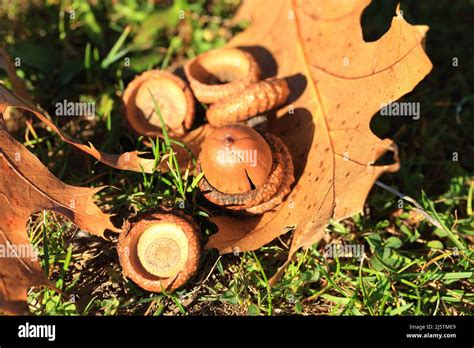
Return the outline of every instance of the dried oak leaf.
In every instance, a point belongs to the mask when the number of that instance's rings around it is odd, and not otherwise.
[[[0,69],[4,70],[11,84],[13,90],[16,95],[20,96],[25,103],[29,105],[33,105],[31,98],[28,94],[24,82],[20,79],[16,73],[16,69],[13,63],[11,58],[6,51],[5,48],[0,46]],[[22,112],[18,110],[12,110],[4,113],[3,116],[4,120],[11,131],[17,131],[19,128],[19,124],[22,117]]]
[[[26,231],[27,221],[31,214],[45,210],[53,211],[68,218],[79,227],[101,237],[106,229],[117,232],[121,231],[114,227],[110,220],[110,215],[103,213],[91,197],[103,188],[84,188],[67,185],[58,179],[32,154],[20,143],[8,133],[0,112],[0,264],[0,311],[9,314],[24,314],[27,310],[27,292],[30,287],[36,285],[44,285],[52,287],[42,270],[35,256]]]
[[[251,0],[243,3],[238,18],[249,18],[252,24],[249,29],[238,35],[230,42],[230,46],[245,48],[257,57],[264,76],[276,73],[278,77],[287,77],[292,93],[289,97],[293,114],[288,108],[279,112],[271,125],[271,131],[282,138],[291,151],[295,165],[296,184],[286,201],[274,210],[259,217],[247,218],[217,217],[213,219],[220,230],[210,238],[207,248],[217,248],[221,253],[254,250],[271,241],[281,234],[295,228],[288,261],[300,247],[308,247],[321,239],[329,219],[341,220],[361,211],[365,200],[377,177],[387,171],[396,171],[399,167],[396,148],[390,139],[379,139],[370,129],[370,121],[382,104],[396,100],[413,89],[431,71],[432,65],[423,48],[423,41],[428,27],[410,25],[399,15],[393,18],[390,29],[378,41],[364,42],[360,21],[361,15],[370,0],[334,0],[280,1]],[[395,162],[388,165],[375,165],[376,160],[388,150],[394,151]],[[277,281],[281,271],[272,280]]]

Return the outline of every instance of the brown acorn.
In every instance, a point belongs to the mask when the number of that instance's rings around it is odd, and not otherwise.
[[[272,209],[282,202],[286,195],[290,192],[290,188],[294,180],[293,163],[287,147],[276,136],[259,132],[247,126],[235,124],[218,128],[205,139],[198,159],[197,170],[205,174],[199,184],[200,189],[204,196],[211,202],[227,209],[240,211],[250,214],[259,214]]]

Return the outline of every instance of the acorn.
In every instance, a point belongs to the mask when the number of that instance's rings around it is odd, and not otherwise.
[[[184,285],[194,274],[198,267],[201,255],[199,228],[192,218],[180,211],[166,211],[161,209],[156,212],[142,214],[131,222],[127,222],[119,239],[117,250],[124,275],[132,280],[143,289],[154,292],[172,291]]]
[[[291,156],[287,148],[279,138],[268,133],[258,131],[247,126],[235,124],[218,128],[209,135],[203,143],[197,162],[197,171],[205,174],[199,183],[199,187],[205,198],[215,204],[230,210],[238,211],[248,214],[261,214],[276,207],[289,193],[294,180],[294,170]]]
[[[193,95],[187,83],[174,74],[166,71],[154,70],[150,70],[140,75],[130,82],[125,91],[123,97],[125,116],[127,123],[137,134],[154,137],[158,136],[162,134],[162,122],[159,114],[160,112],[167,130],[172,135],[182,135],[193,126],[195,115],[195,103]],[[159,111],[155,109],[155,101]]]

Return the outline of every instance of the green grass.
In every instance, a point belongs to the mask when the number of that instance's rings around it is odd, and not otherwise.
[[[123,278],[115,249],[116,235],[107,241],[88,235],[63,218],[48,212],[33,216],[28,229],[33,243],[37,248],[44,271],[63,293],[59,294],[47,289],[31,289],[29,296],[30,309],[34,315],[170,315],[246,315],[280,315],[295,314],[332,315],[472,315],[474,303],[472,245],[474,226],[472,203],[474,187],[472,179],[474,151],[472,142],[474,69],[467,63],[474,50],[474,39],[465,34],[470,31],[468,18],[474,15],[473,2],[439,3],[401,1],[404,15],[411,23],[429,24],[427,51],[435,66],[433,72],[404,101],[421,102],[421,120],[375,117],[371,126],[378,136],[392,138],[399,144],[402,167],[398,173],[384,175],[379,181],[414,199],[430,217],[422,219],[413,204],[378,186],[372,190],[362,215],[330,224],[321,243],[299,253],[278,284],[270,288],[268,280],[287,257],[291,235],[287,234],[255,252],[220,256],[214,251],[204,252],[198,273],[185,287],[172,294],[150,294]],[[30,120],[28,127],[22,123],[13,133],[59,178],[70,184],[88,186],[111,185],[96,196],[103,210],[116,214],[116,224],[138,212],[160,204],[178,207],[193,215],[206,236],[216,231],[207,220],[209,213],[196,188],[198,179],[189,171],[181,173],[171,152],[169,139],[142,139],[127,131],[122,122],[120,96],[128,82],[137,74],[151,68],[177,68],[187,59],[207,50],[221,46],[246,25],[234,25],[230,20],[238,5],[236,1],[176,1],[173,6],[165,7],[133,0],[118,2],[50,1],[36,7],[17,0],[18,5],[0,9],[0,32],[11,56],[23,58],[17,73],[24,79],[30,93],[45,110],[53,115],[55,103],[64,99],[96,102],[98,118],[55,119],[68,134],[84,141],[91,141],[102,150],[116,153],[135,149],[151,151],[156,161],[168,163],[171,172],[146,174],[120,172],[96,162],[65,144],[36,120]],[[376,1],[362,18],[366,39],[376,39],[386,30],[395,7],[395,1]],[[326,258],[325,253],[327,242],[363,247],[364,257]],[[177,23],[175,19],[182,9],[186,19]],[[460,67],[452,67],[452,57],[459,57]]]

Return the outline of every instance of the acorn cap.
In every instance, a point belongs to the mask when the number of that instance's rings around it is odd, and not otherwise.
[[[154,98],[158,108],[169,131],[173,134],[181,135],[192,126],[194,120],[195,108],[195,104],[193,96],[190,89],[186,83],[178,77],[170,72],[157,70],[152,70],[144,73],[134,79],[127,87],[124,93],[123,98],[125,109],[125,116],[128,124],[140,135],[155,136],[162,134],[162,125],[160,117],[155,108]]]
[[[222,192],[231,194],[244,193],[259,188],[264,185],[272,169],[272,152],[269,145],[261,135],[256,131],[249,127],[241,125],[229,125],[217,129],[209,135],[203,143],[201,152],[199,158],[201,168],[207,181],[215,188]]]
[[[239,122],[243,122],[255,116],[263,114],[284,104],[290,94],[288,84],[286,79],[270,78],[251,85],[239,94],[217,102],[209,107],[206,113],[206,117],[211,125],[216,127]]]
[[[161,211],[160,212],[144,214],[134,221],[126,225],[123,232],[119,237],[118,252],[124,274],[144,289],[152,292],[172,291],[185,284],[196,271],[199,264],[201,251],[198,227],[191,218],[180,211],[167,212]]]
[[[221,48],[208,51],[198,56],[185,64],[184,69],[185,73],[196,98],[199,102],[210,104],[226,98],[244,91],[246,87],[258,81],[260,76],[260,69],[255,59],[248,53],[240,49],[234,48]]]

